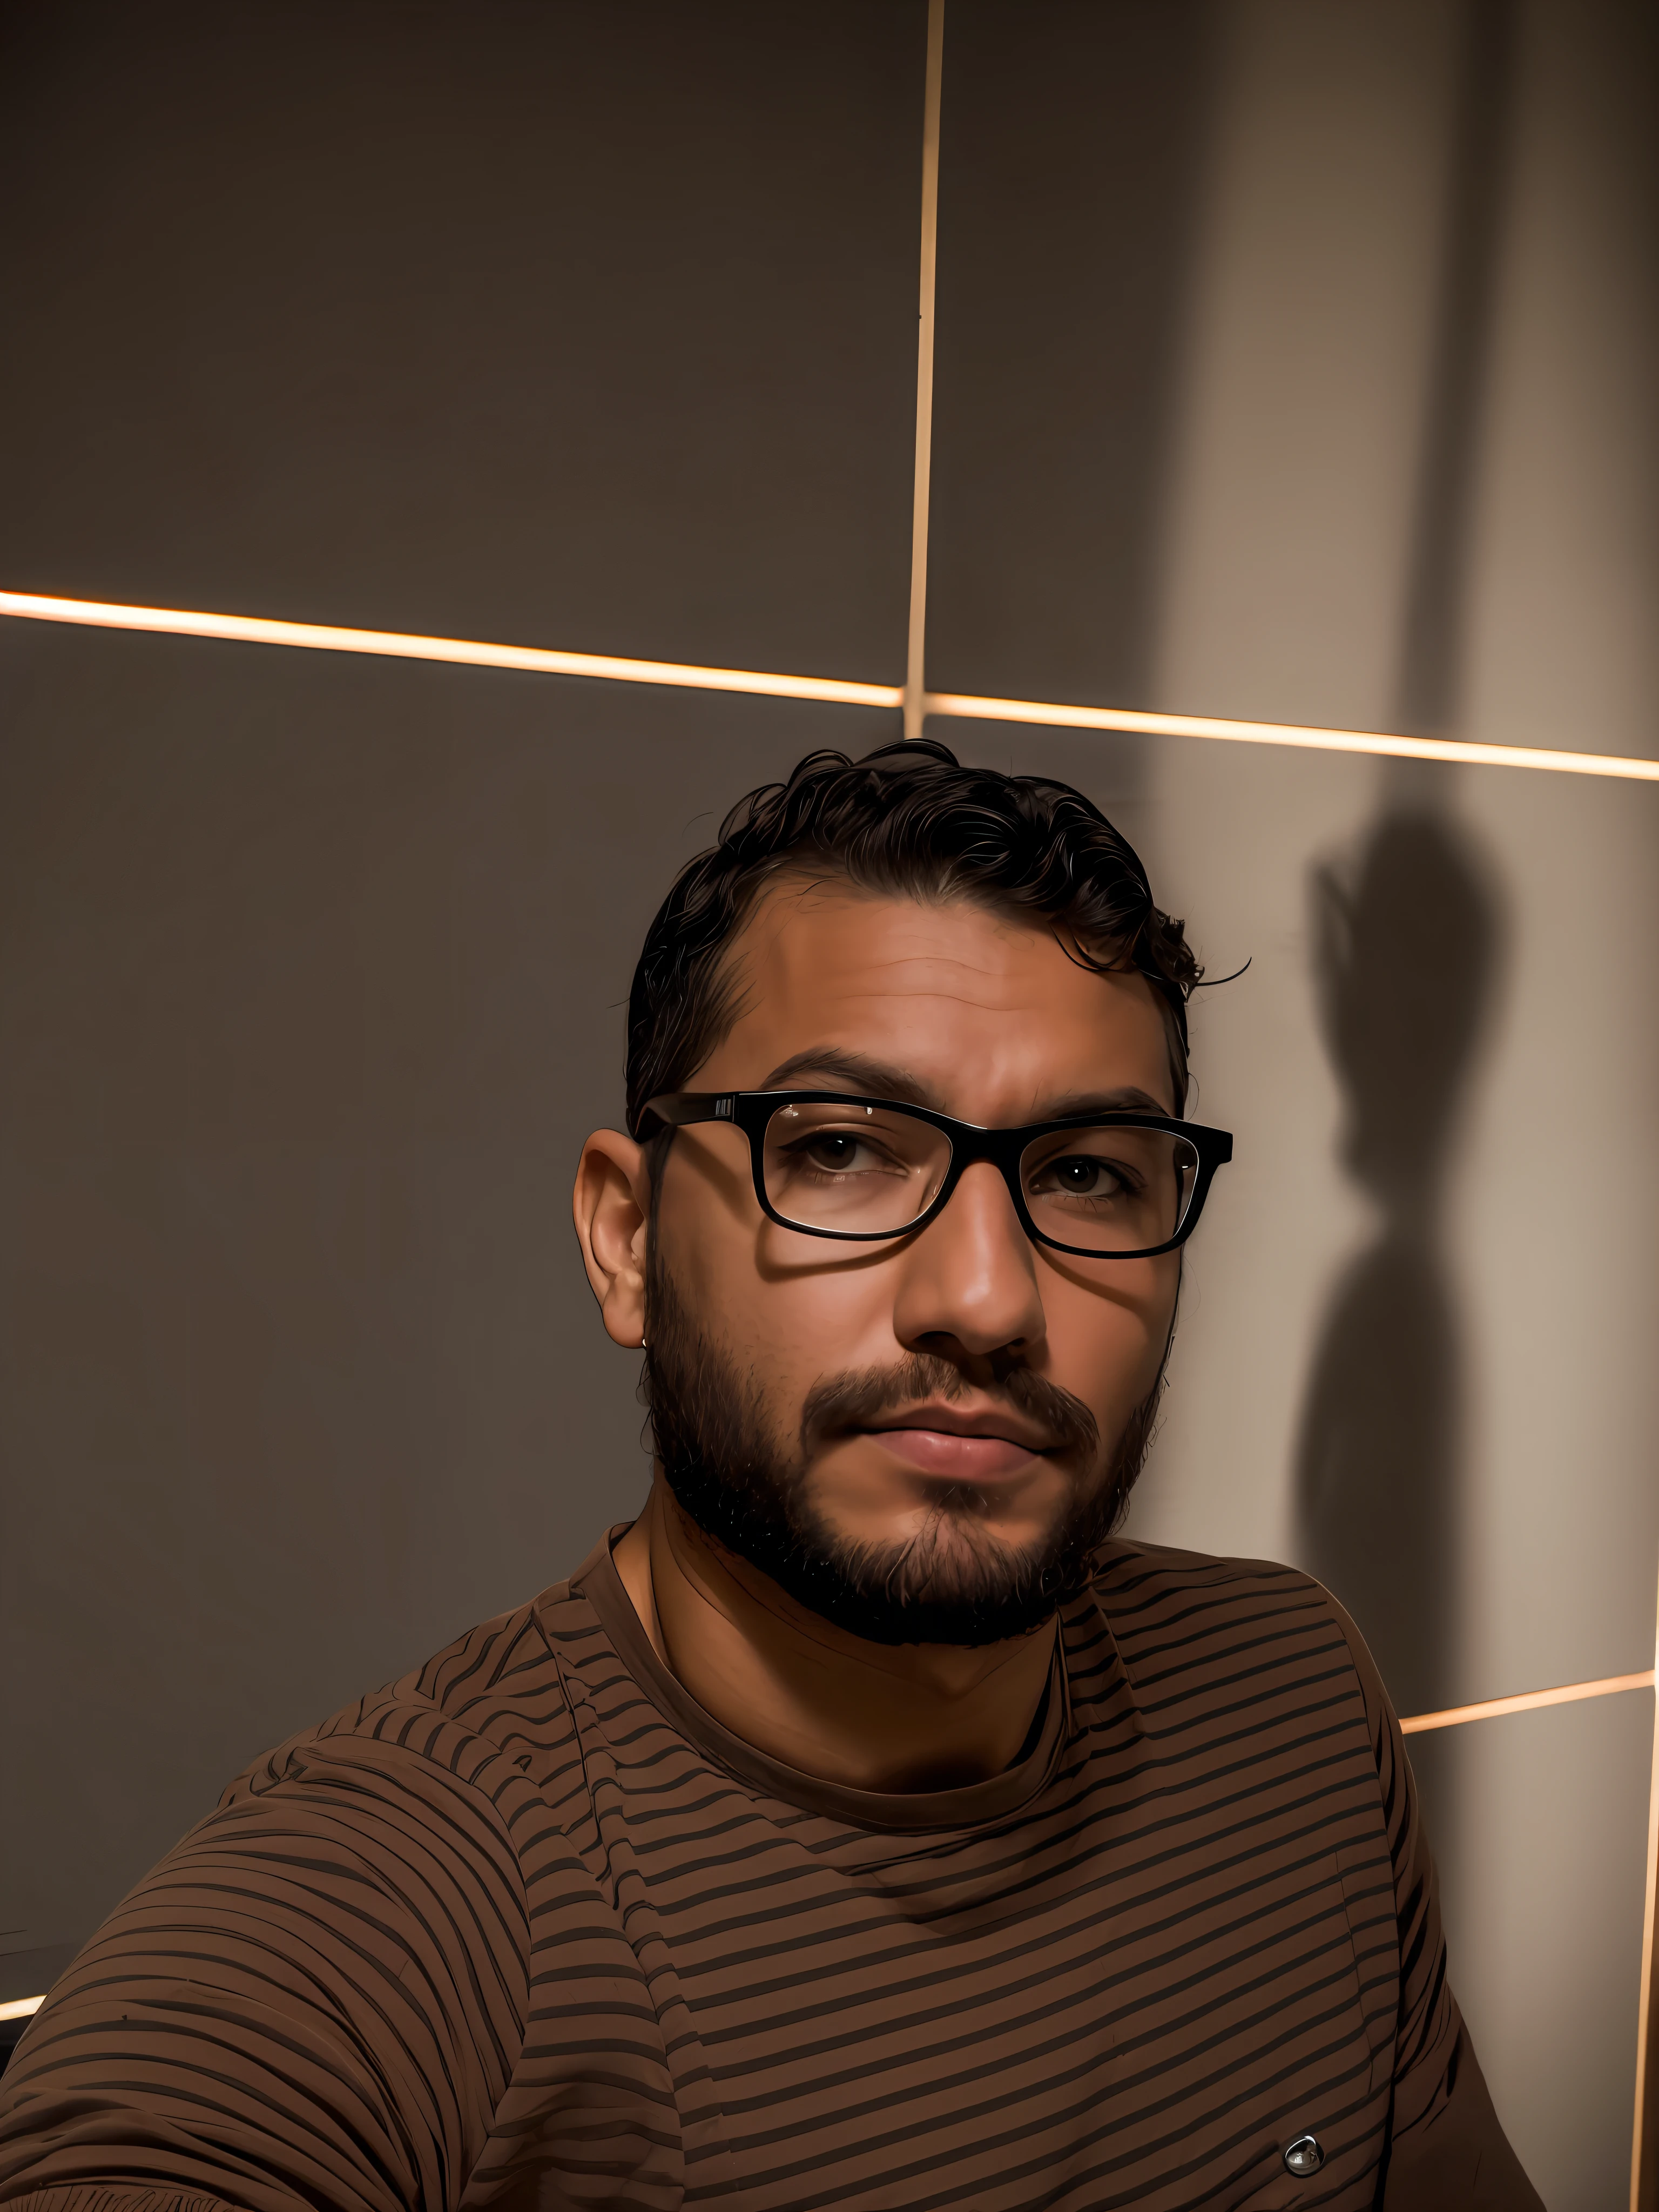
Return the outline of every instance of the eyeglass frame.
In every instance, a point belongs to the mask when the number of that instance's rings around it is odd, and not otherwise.
[[[653,1097],[641,1110],[641,1128],[651,1116],[671,1130],[723,1121],[741,1130],[748,1139],[755,1193],[765,1216],[781,1228],[847,1243],[894,1242],[918,1234],[942,1213],[968,1167],[987,1161],[1000,1170],[1024,1232],[1031,1241],[1072,1256],[1115,1261],[1157,1256],[1183,1246],[1195,1228],[1216,1171],[1232,1159],[1233,1134],[1171,1116],[1130,1111],[1111,1111],[1052,1119],[1016,1128],[988,1128],[959,1121],[927,1107],[889,1098],[873,1098],[838,1091],[793,1090],[679,1092]],[[765,1188],[763,1152],[765,1132],[775,1115],[790,1105],[830,1103],[904,1114],[943,1132],[951,1146],[950,1162],[939,1193],[921,1213],[899,1229],[860,1231],[830,1229],[791,1220],[776,1210]],[[1121,1253],[1065,1243],[1037,1228],[1019,1185],[1018,1167],[1027,1146],[1042,1137],[1072,1128],[1144,1127],[1180,1137],[1191,1144],[1199,1161],[1189,1198],[1176,1236],[1158,1244]]]

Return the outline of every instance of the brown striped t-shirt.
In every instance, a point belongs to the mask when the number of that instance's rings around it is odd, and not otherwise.
[[[1089,1594],[1066,1609],[1044,1711],[1016,1766],[981,1785],[906,1797],[849,1791],[780,1765],[717,1724],[656,1660],[604,1543],[577,1575],[257,1764],[125,1902],[62,1980],[21,2045],[0,2098],[0,2197],[47,2212],[269,2212],[734,2206],[744,2212],[1105,2212],[1105,2208],[1538,2207],[1498,2126],[1448,1984],[1433,1874],[1399,1731],[1363,1644],[1323,1590],[1288,1569],[1114,1543]]]

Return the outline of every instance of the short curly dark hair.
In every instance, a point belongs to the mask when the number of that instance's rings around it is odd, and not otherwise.
[[[717,843],[684,866],[649,927],[629,994],[626,1087],[628,1128],[638,1137],[648,1101],[684,1086],[729,1030],[738,1012],[727,951],[769,882],[803,871],[830,872],[866,891],[936,900],[965,898],[1019,919],[1048,921],[1079,963],[1102,971],[1138,970],[1154,988],[1165,1016],[1177,1113],[1184,1109],[1187,1085],[1187,999],[1202,975],[1179,921],[1156,906],[1145,868],[1133,848],[1086,797],[1060,781],[963,766],[943,744],[927,740],[888,744],[855,762],[838,751],[817,750],[799,762],[784,782],[763,785],[744,796],[722,822]]]

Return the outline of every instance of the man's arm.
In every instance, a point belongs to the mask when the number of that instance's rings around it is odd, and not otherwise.
[[[258,2212],[404,2212],[407,2205],[454,2206],[479,2154],[523,2041],[529,1936],[524,1880],[513,1830],[533,1805],[521,1777],[496,1750],[415,1699],[385,1705],[275,1754],[135,1889],[82,1954],[31,2026],[0,2086],[0,2202],[54,2212],[179,2212],[216,2201]]]
[[[1444,2092],[1430,2117],[1393,2137],[1388,2157],[1382,2203],[1385,2212],[1543,2212],[1542,2203],[1503,2132],[1466,2029],[1461,2029],[1445,2072]]]
[[[1393,2118],[1380,2203],[1383,2212],[1544,2212],[1540,2201],[1504,2136],[1448,1981],[1446,1949],[1435,1873],[1403,1737],[1370,1652],[1352,1620],[1332,1601],[1351,1648],[1364,1696],[1393,1863],[1395,1920],[1401,1966],[1401,2005],[1396,2033]]]

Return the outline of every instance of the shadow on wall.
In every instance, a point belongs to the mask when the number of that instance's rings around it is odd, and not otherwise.
[[[1443,1255],[1444,1180],[1457,1114],[1493,994],[1502,933],[1498,905],[1478,854],[1454,824],[1430,810],[1398,808],[1376,822],[1353,866],[1322,866],[1311,877],[1316,973],[1324,1037],[1346,1099],[1344,1164],[1381,1211],[1381,1231],[1341,1279],[1316,1351],[1298,1448],[1297,1502],[1304,1563],[1351,1610],[1370,1644],[1398,1711],[1436,1710],[1453,1701],[1450,1668],[1457,1595],[1462,1393],[1458,1323]]]

